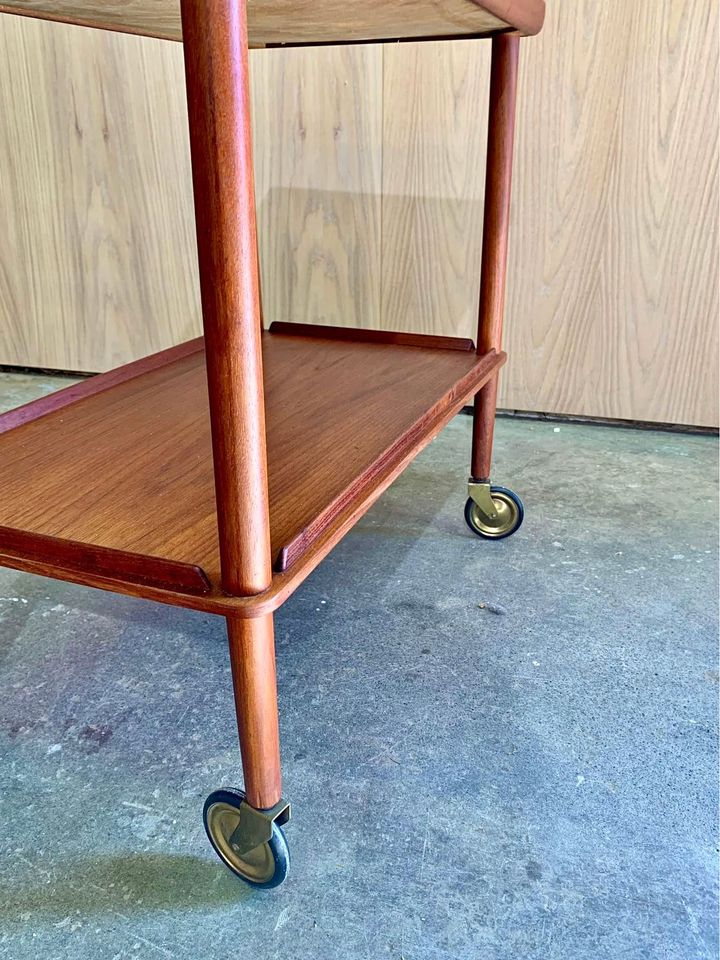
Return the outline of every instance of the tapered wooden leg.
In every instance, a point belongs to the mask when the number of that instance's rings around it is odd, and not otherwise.
[[[490,479],[498,384],[498,376],[494,375],[474,398],[472,455],[471,459],[471,476],[473,480],[484,482]]]
[[[514,134],[519,38],[501,34],[492,40],[492,56],[482,256],[482,270],[478,324],[477,349],[480,354],[501,350],[504,307]],[[498,380],[496,375],[475,397],[471,475],[474,480],[489,480],[497,398]]]
[[[251,596],[266,591],[272,580],[262,347],[262,330],[251,133],[246,0],[181,0],[181,7],[199,267],[215,479],[222,587],[229,596]],[[222,860],[236,875],[259,887],[277,886],[287,875],[289,857],[281,827],[289,818],[289,806],[282,806],[273,625],[272,614],[255,619],[226,618],[245,787],[245,791],[215,790],[206,800],[203,817],[208,837]]]
[[[260,809],[272,808],[281,798],[281,780],[274,640],[273,616],[271,614],[253,619],[227,618],[227,624],[234,692],[246,795],[251,806]]]

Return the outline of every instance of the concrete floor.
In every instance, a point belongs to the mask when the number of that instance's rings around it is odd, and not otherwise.
[[[717,651],[716,504],[717,442],[714,438],[502,419],[498,426],[495,475],[526,498],[526,524],[516,537],[494,545],[471,537],[461,518],[471,420],[460,416],[412,466],[283,608],[276,619],[285,787],[296,814],[287,831],[294,861],[287,885],[268,894],[251,891],[226,874],[204,839],[200,814],[205,794],[217,787],[241,782],[222,620],[4,570],[0,575],[0,954],[13,960],[154,958],[288,960],[641,960],[704,960],[716,957]],[[5,396],[44,390],[49,381],[4,377]]]

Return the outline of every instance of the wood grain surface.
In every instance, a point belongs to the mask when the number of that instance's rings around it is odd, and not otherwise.
[[[244,786],[248,803],[256,809],[269,809],[281,800],[282,782],[279,743],[279,728],[273,618],[270,614],[253,619],[228,616],[227,626],[236,713],[242,760]]]
[[[348,47],[255,51],[252,55],[258,213],[263,288],[267,320],[298,320],[356,327],[380,327],[381,254],[383,53],[382,46]]]
[[[295,44],[464,35],[483,35],[512,27],[525,33],[536,33],[541,28],[544,14],[544,0],[321,0],[248,0],[249,39],[254,45],[277,44]],[[178,0],[5,0],[0,5],[0,11],[177,40],[183,39]]]
[[[489,47],[468,40],[450,44],[414,44],[384,48],[383,99],[381,325],[387,329],[475,336],[479,284],[487,125],[489,68]]]
[[[500,405],[517,409],[688,424],[718,425],[718,84],[717,79],[718,5],[701,0],[645,0],[634,4],[551,3],[541,42],[522,43],[516,173],[510,236],[510,263],[505,347],[513,360],[501,382]]]
[[[78,401],[106,390],[111,387],[190,355],[204,350],[204,338],[198,338],[99,374],[81,380],[49,394],[44,395],[18,407],[12,408],[0,413],[0,433],[4,433],[47,414],[64,408]]]
[[[550,4],[542,37],[522,43],[505,339],[510,361],[500,380],[499,406],[518,410],[713,426],[718,424],[718,237],[716,215],[718,188],[717,8],[698,0],[644,0],[636,5]],[[486,109],[473,84],[476,77],[484,88],[489,59],[486,45],[466,43],[388,48],[385,53],[385,149],[383,157],[383,327],[468,335],[472,330],[472,304],[477,301],[483,167],[482,144],[474,142],[470,114],[476,102],[482,119]],[[478,155],[478,182],[468,182],[469,164]]]
[[[0,363],[80,371],[106,369],[190,339],[201,332],[186,109],[181,47],[161,42],[6,16],[0,18],[0,253]]]
[[[501,405],[512,409],[678,423],[717,425],[718,238],[717,233],[717,8],[701,0],[641,0],[633,5],[583,2],[550,4],[542,36],[522,42],[505,339],[511,359],[501,378]],[[255,51],[251,54],[264,307],[267,317],[473,337],[479,280],[489,48],[484,40],[332,49]],[[180,46],[10,17],[0,19],[0,362],[72,370],[103,370],[198,334],[200,327]]]
[[[26,559],[25,570],[48,562],[57,576],[76,575],[85,583],[107,585],[116,558],[115,579],[141,596],[157,596],[152,590],[170,590],[175,565],[177,569],[176,603],[206,608],[223,596],[204,354],[194,350],[161,367],[149,363],[146,373],[84,397],[0,435],[0,555]],[[468,350],[266,333],[263,338],[266,382],[271,541],[277,568],[304,576],[398,472],[505,359],[503,355],[480,357]],[[202,601],[207,585],[198,571],[210,582],[212,597]],[[278,591],[298,582],[284,578],[277,585]]]
[[[270,327],[270,332],[294,336],[316,336],[336,340],[372,343],[385,343],[403,346],[428,347],[466,351],[475,350],[475,343],[468,338],[459,338],[388,331],[326,326],[318,324],[306,324],[295,322],[284,322],[274,321]],[[90,383],[99,378],[90,378]]]
[[[233,0],[181,0],[185,65],[208,395],[223,589],[231,595],[254,595],[268,588],[272,578],[268,505],[268,484],[259,271],[255,208],[254,165],[251,124],[246,6]]]

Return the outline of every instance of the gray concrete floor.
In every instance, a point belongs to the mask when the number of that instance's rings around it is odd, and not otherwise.
[[[201,806],[209,790],[241,782],[222,620],[8,571],[0,571],[0,954],[13,960],[163,958],[362,960],[703,960],[717,957],[716,891],[717,713],[716,439],[611,428],[502,420],[498,426],[495,475],[526,498],[526,524],[516,537],[494,545],[472,538],[461,519],[471,421],[461,416],[422,455],[283,608],[276,619],[285,791],[296,813],[287,831],[293,857],[291,877],[280,890],[259,894],[238,883],[217,863],[202,833]],[[13,404],[53,383],[4,377],[2,388]]]

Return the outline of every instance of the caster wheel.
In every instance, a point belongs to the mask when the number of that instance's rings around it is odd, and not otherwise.
[[[204,826],[209,840],[219,857],[234,874],[257,888],[270,889],[279,886],[286,878],[289,867],[289,850],[283,831],[276,823],[272,823],[272,836],[268,841],[241,855],[230,840],[240,821],[240,808],[247,802],[244,793],[238,790],[222,789],[212,793],[205,802],[203,813]]]
[[[522,501],[519,496],[510,490],[499,486],[491,486],[490,493],[498,516],[493,520],[489,520],[471,497],[465,504],[465,519],[470,529],[477,535],[485,539],[499,540],[510,536],[516,532],[522,524],[524,517],[524,509]]]

